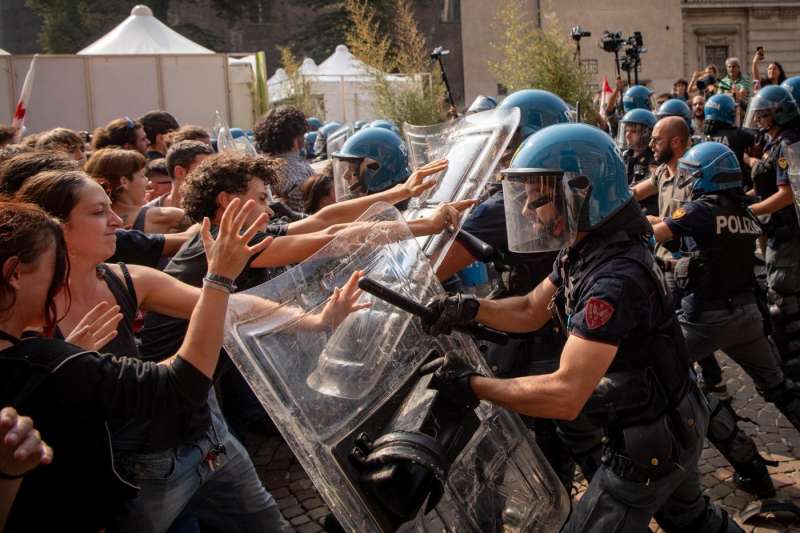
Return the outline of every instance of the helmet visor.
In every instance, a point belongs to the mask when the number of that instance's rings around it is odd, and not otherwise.
[[[742,127],[754,129],[770,129],[774,124],[775,117],[774,116],[775,106],[767,100],[756,95],[751,101],[748,107]]]
[[[576,213],[574,197],[569,186],[570,174],[559,170],[527,169],[507,169],[503,174],[503,190],[509,249],[518,253],[529,253],[555,251],[570,245],[574,241],[577,231]]]
[[[695,182],[702,174],[702,169],[697,166],[683,162],[678,165],[676,185],[679,189],[687,189],[690,191],[693,189]]]
[[[370,158],[350,157],[346,157],[335,155],[333,157],[333,171],[336,202],[367,195],[368,191],[369,178],[378,170],[380,166],[378,162]]]
[[[616,143],[620,151],[632,149],[637,152],[641,152],[648,146],[650,138],[650,128],[642,124],[630,122],[622,122],[619,126],[617,134]]]

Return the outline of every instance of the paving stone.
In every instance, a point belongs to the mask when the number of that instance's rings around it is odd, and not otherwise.
[[[290,522],[293,526],[299,526],[310,522],[311,520],[308,516],[304,514],[301,514],[291,519]]]
[[[282,509],[281,512],[285,518],[290,519],[305,513],[302,507],[298,505],[285,509]]]
[[[307,510],[311,510],[319,507],[325,504],[320,498],[312,498],[302,502],[301,505]]]
[[[297,533],[318,533],[323,531],[322,526],[315,522],[311,522],[303,525],[297,528]]]

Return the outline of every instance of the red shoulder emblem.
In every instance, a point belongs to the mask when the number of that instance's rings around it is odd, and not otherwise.
[[[606,324],[612,316],[615,310],[613,306],[604,300],[592,296],[587,302],[585,308],[585,318],[588,328],[594,330]]]

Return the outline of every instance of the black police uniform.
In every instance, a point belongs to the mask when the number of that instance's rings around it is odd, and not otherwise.
[[[463,226],[464,230],[493,247],[510,269],[507,291],[497,297],[519,296],[527,294],[550,273],[557,252],[530,254],[513,253],[508,248],[507,230],[503,194],[501,189],[473,209]],[[575,462],[579,464],[585,477],[590,480],[599,463],[600,435],[585,419],[567,422],[539,418],[532,420],[523,417],[527,423],[531,423],[535,432],[537,443],[569,492],[573,483]],[[497,377],[512,377],[550,373],[557,370],[565,339],[564,333],[552,322],[535,332],[510,339],[507,345],[503,346],[487,343],[486,359]]]
[[[710,356],[718,349],[728,354],[750,375],[760,393],[779,408],[796,427],[800,426],[800,401],[795,386],[784,379],[778,354],[765,335],[762,316],[756,299],[753,249],[762,229],[759,223],[746,207],[747,198],[739,190],[705,195],[687,203],[664,220],[674,235],[681,239],[684,257],[677,262],[676,277],[683,290],[682,308],[678,315],[690,354],[698,360]],[[709,397],[713,409],[708,438],[732,464],[737,472],[737,480],[743,487],[768,496],[774,493],[769,476],[752,440],[736,427],[736,417],[729,402],[717,402],[715,397]]]
[[[619,213],[574,246],[561,252],[550,279],[559,288],[555,300],[559,318],[571,334],[588,340],[618,346],[616,356],[584,408],[582,413],[605,432],[602,464],[582,498],[575,506],[564,531],[645,531],[653,515],[666,530],[719,531],[726,522],[725,514],[708,504],[701,494],[697,465],[708,421],[707,408],[691,376],[690,362],[673,309],[670,295],[645,236],[650,228],[639,212],[640,206],[633,201]]]
[[[637,155],[632,149],[626,150],[621,154],[625,165],[627,182],[632,186],[650,177],[651,172],[656,168],[657,164],[651,149],[648,146],[643,152]],[[654,195],[641,201],[640,204],[647,215],[658,216],[658,196]]]
[[[736,156],[742,170],[743,182],[743,186],[746,191],[752,188],[752,182],[750,174],[750,167],[746,163],[744,159],[745,152],[756,144],[756,134],[752,131],[747,129],[734,127],[721,124],[717,124],[712,121],[706,121],[706,126],[703,138],[706,141],[713,141],[718,142],[730,148]]]
[[[795,206],[792,204],[772,214],[765,226],[765,232],[768,238],[765,259],[767,270],[768,297],[773,325],[773,337],[785,361],[796,360],[800,357],[800,259],[800,231]],[[785,146],[800,141],[800,129],[786,128],[767,144],[762,159],[754,166],[752,174],[756,193],[762,198],[767,198],[778,191],[778,186],[790,184],[788,176],[788,162],[784,154]],[[800,374],[795,365],[798,360],[787,366],[787,371],[793,379]]]

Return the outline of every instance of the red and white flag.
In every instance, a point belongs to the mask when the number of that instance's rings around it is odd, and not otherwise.
[[[14,115],[12,125],[17,130],[16,135],[16,142],[20,141],[23,134],[24,123],[27,114],[27,110],[31,96],[33,82],[35,74],[35,68],[38,55],[34,55],[25,78],[23,84],[19,99],[16,106]]]
[[[603,84],[601,89],[600,108],[600,112],[604,114],[608,102],[610,97],[613,93],[613,90],[610,85],[608,81],[607,76],[604,76]]]

